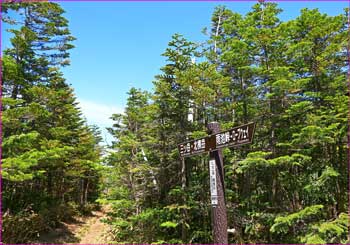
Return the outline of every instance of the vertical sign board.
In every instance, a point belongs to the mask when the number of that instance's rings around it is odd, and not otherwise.
[[[215,159],[211,159],[209,162],[209,166],[210,180],[210,185],[211,201],[211,205],[218,205],[217,187],[216,172],[216,163]]]

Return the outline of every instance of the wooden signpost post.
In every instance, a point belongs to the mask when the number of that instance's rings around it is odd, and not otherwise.
[[[224,169],[222,152],[222,148],[227,147],[235,147],[246,144],[252,143],[255,127],[255,123],[249,123],[221,132],[220,131],[220,126],[218,122],[213,122],[208,124],[208,128],[209,136],[185,142],[178,145],[179,152],[181,158],[188,157],[198,154],[209,152],[210,157],[209,164],[210,188],[211,198],[211,202],[213,218],[212,222],[213,228],[214,244],[228,244],[227,229],[227,216],[224,191]]]

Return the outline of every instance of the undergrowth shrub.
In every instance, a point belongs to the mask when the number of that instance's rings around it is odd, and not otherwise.
[[[31,210],[29,211],[27,210],[22,212],[12,215],[5,213],[2,218],[2,237],[4,243],[24,243],[28,242],[35,237],[39,235],[39,233],[45,230],[45,223],[41,215],[35,213]]]
[[[92,203],[88,203],[82,206],[77,207],[77,211],[81,214],[79,215],[84,215],[84,216],[88,215],[92,215],[92,211],[100,210],[101,208],[98,204]]]
[[[47,232],[59,226],[63,222],[67,222],[74,221],[74,216],[82,215],[91,214],[91,211],[97,209],[97,205],[89,204],[82,207],[72,201],[67,203],[62,203],[45,208],[40,210],[36,212],[29,208],[15,214],[11,214],[8,212],[4,213],[2,219],[3,226],[2,227],[2,235],[4,243],[27,243],[33,241],[40,233]]]

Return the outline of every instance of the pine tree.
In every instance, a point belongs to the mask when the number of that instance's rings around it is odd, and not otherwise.
[[[73,47],[69,42],[75,39],[70,36],[67,28],[68,22],[62,15],[63,11],[56,3],[17,3],[15,4],[4,4],[3,12],[14,11],[24,15],[23,22],[18,29],[9,29],[13,34],[11,41],[12,47],[4,51],[3,64],[2,97],[3,143],[2,160],[3,196],[3,233],[4,241],[10,243],[21,243],[31,241],[40,233],[51,228],[74,214],[74,203],[79,203],[82,210],[87,202],[97,198],[98,183],[99,179],[101,146],[98,146],[100,138],[96,129],[86,126],[79,110],[73,91],[64,79],[59,67],[68,64],[66,60],[69,56],[68,50]]]

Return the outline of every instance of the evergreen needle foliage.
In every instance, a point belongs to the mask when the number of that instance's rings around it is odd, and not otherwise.
[[[111,208],[105,221],[110,227],[109,243],[213,243],[209,191],[208,156],[204,154],[186,158],[185,164],[181,163],[177,147],[179,143],[207,135],[206,124],[217,120],[223,130],[249,122],[257,122],[253,144],[224,149],[225,190],[229,229],[234,230],[229,236],[229,243],[348,243],[348,180],[346,143],[348,103],[346,76],[348,65],[346,46],[349,42],[348,9],[339,16],[329,16],[314,9],[303,9],[297,18],[283,22],[278,17],[282,11],[276,3],[256,3],[248,14],[242,15],[223,6],[215,7],[207,33],[207,42],[199,44],[188,40],[180,34],[174,34],[163,54],[167,62],[155,77],[153,93],[134,88],[130,89],[125,113],[111,115],[114,123],[108,130],[115,138],[108,155],[101,159],[100,135],[96,127],[87,125],[82,118],[72,89],[63,78],[60,68],[69,64],[69,51],[75,38],[70,34],[67,20],[61,15],[65,12],[58,4],[47,2],[19,3],[2,3],[3,21],[13,25],[11,47],[5,50],[2,59],[2,116],[3,130],[2,153],[2,188],[3,239],[5,243],[18,243],[35,242],[35,237],[77,214],[87,212],[90,202],[98,202]],[[10,18],[9,12],[18,13],[19,20]]]
[[[68,21],[61,15],[65,12],[58,4],[46,2],[28,3],[2,3],[2,20],[15,25],[7,31],[14,33],[11,41],[12,47],[4,50],[2,61],[2,172],[2,219],[3,223],[2,237],[4,243],[20,243],[33,242],[42,233],[58,226],[61,221],[68,220],[79,211],[87,211],[88,203],[94,201],[98,195],[98,187],[100,172],[100,158],[101,150],[98,144],[100,140],[99,134],[96,128],[87,126],[82,118],[72,89],[63,78],[60,67],[69,64],[69,50],[74,47],[71,43],[74,39],[70,34],[68,27]],[[9,19],[10,13],[16,13],[20,17],[15,20]]]
[[[254,5],[246,15],[242,15],[222,6],[216,8],[212,16],[207,42],[199,44],[186,40],[181,34],[174,34],[163,56],[168,60],[154,80],[154,94],[131,88],[124,115],[112,115],[115,122],[110,131],[114,136],[113,152],[106,160],[111,167],[105,185],[108,190],[105,194],[113,209],[107,221],[112,229],[113,243],[209,243],[213,242],[209,199],[208,158],[205,154],[187,158],[184,170],[180,160],[176,144],[206,135],[206,124],[211,121],[219,121],[223,130],[252,121],[257,123],[254,143],[236,149],[224,149],[225,177],[229,227],[236,231],[229,238],[229,243],[346,243],[348,226],[346,139],[347,117],[346,72],[348,68],[346,49],[349,37],[346,15],[330,16],[321,13],[316,9],[303,9],[296,19],[283,22],[277,17],[282,10],[274,3],[262,3]]]

